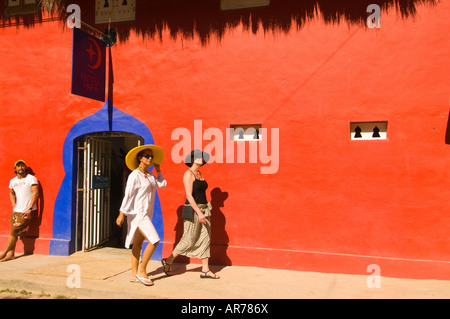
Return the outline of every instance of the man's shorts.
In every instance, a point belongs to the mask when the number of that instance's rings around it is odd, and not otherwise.
[[[10,235],[17,236],[21,236],[23,232],[25,232],[30,225],[35,215],[36,211],[31,211],[31,212],[28,216],[28,218],[25,218],[24,213],[12,212],[11,217],[11,230]]]

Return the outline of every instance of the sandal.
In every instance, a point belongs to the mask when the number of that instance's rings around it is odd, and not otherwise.
[[[219,279],[220,277],[210,271],[209,269],[208,271],[204,272],[201,273],[200,276],[201,279]],[[214,275],[213,276],[209,276],[206,274],[210,272],[212,274]]]
[[[150,279],[141,277],[140,278],[137,274],[136,277],[139,281],[140,282],[146,286],[153,286],[154,284]]]
[[[161,262],[162,263],[164,272],[167,276],[172,276],[168,273],[171,272],[172,272],[171,265],[172,267],[172,264],[168,264],[167,261],[167,259],[162,259]],[[168,268],[166,271],[166,266],[168,266]]]

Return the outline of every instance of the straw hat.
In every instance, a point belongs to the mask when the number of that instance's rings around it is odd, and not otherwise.
[[[163,149],[159,146],[151,144],[146,144],[148,145],[144,145],[138,146],[130,150],[127,154],[125,158],[125,162],[127,166],[130,170],[134,170],[135,169],[139,166],[139,162],[137,156],[139,152],[146,149],[150,149],[152,151],[153,155],[153,164],[158,164],[158,165],[162,163],[164,159],[164,153]]]

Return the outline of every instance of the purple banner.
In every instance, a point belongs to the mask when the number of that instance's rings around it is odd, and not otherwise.
[[[72,82],[71,93],[74,94],[104,102],[105,98],[106,45],[104,42],[78,28],[73,28],[73,49],[72,72]]]

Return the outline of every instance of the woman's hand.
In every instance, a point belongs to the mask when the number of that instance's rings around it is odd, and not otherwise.
[[[154,164],[154,169],[155,167],[156,172],[160,172],[160,164]]]
[[[120,227],[121,227],[124,221],[124,216],[123,212],[120,212],[118,218],[116,220],[116,224]]]
[[[199,213],[197,213],[200,224],[201,223],[205,225],[206,225],[206,219],[205,215],[201,212]]]

